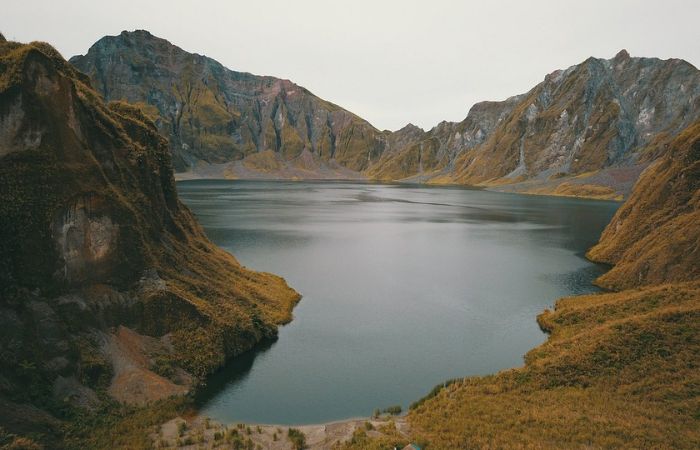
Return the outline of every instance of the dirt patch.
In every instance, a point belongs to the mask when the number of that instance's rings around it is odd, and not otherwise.
[[[112,365],[115,372],[107,392],[120,402],[141,405],[153,401],[177,395],[184,395],[189,391],[192,380],[187,374],[180,372],[178,379],[179,384],[150,370],[152,363],[152,355],[164,352],[171,351],[163,340],[141,335],[126,327],[120,326],[112,333],[106,336],[102,348]]]

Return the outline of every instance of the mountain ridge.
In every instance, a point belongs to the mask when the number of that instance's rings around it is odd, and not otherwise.
[[[610,59],[589,57],[582,63],[551,72],[528,92],[499,101],[476,102],[461,122],[442,121],[427,131],[409,124],[396,131],[381,131],[362,118],[316,96],[306,89],[286,80],[231,71],[212,59],[189,53],[143,30],[99,39],[84,56],[71,57],[71,62],[92,77],[107,99],[122,99],[141,104],[151,111],[162,132],[169,133],[179,178],[354,179],[476,185],[505,191],[620,199],[629,193],[636,178],[649,163],[659,156],[657,151],[700,114],[700,72],[685,60],[632,57],[623,49]],[[212,103],[188,107],[184,97],[177,97],[162,86],[166,81],[172,85],[205,86],[203,98],[219,98]],[[216,89],[207,79],[211,71],[248,80],[248,84],[218,82]],[[190,121],[178,131],[170,130],[173,112],[182,113]],[[200,58],[218,70],[194,70],[184,62]],[[228,116],[223,127],[204,123],[224,110]],[[147,94],[133,87],[136,75],[150,88]],[[175,77],[175,68],[188,74]],[[234,100],[247,95],[248,102]]]

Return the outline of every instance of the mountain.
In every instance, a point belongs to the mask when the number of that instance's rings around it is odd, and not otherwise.
[[[70,61],[80,70],[89,75],[106,100],[121,100],[144,105],[162,133],[169,138],[176,171],[192,171],[195,176],[337,178],[357,176],[357,172],[365,170],[382,153],[384,144],[381,133],[364,120],[338,106],[317,97],[306,89],[286,80],[229,70],[211,58],[187,52],[142,30],[102,38],[91,47],[86,55],[73,57]]]
[[[54,433],[64,429],[65,419],[87,420],[77,410],[96,410],[114,399],[127,404],[139,404],[187,392],[227,360],[264,339],[275,338],[278,325],[291,319],[291,309],[300,297],[279,277],[246,269],[229,254],[211,244],[187,207],[178,200],[167,141],[159,134],[156,126],[139,108],[120,102],[105,103],[87,79],[45,42],[23,43],[0,41],[0,352],[3,366],[0,376],[0,442],[5,446],[5,433],[28,433],[52,440],[51,449],[60,447]]]
[[[694,122],[669,143],[648,150],[664,154],[644,171],[625,204],[619,209],[589,256],[614,265],[596,283],[618,291],[560,299],[553,310],[544,310],[537,322],[550,335],[546,342],[527,353],[524,367],[506,370],[493,375],[451,380],[436,386],[429,395],[413,404],[407,418],[411,440],[435,449],[474,448],[659,448],[694,449],[700,446],[697,387],[700,383],[700,181],[700,121]],[[381,441],[360,430],[341,449],[378,448]]]
[[[387,152],[368,172],[373,178],[388,179],[419,177],[426,182],[467,184],[488,186],[513,185],[509,189],[529,192],[563,194],[580,192],[594,196],[613,196],[628,192],[641,169],[659,155],[656,150],[700,117],[700,72],[689,63],[678,59],[632,58],[624,49],[611,60],[590,58],[580,64],[548,74],[543,81],[528,92],[500,102],[487,102],[474,105],[464,121],[457,123],[444,122],[409,144]],[[411,159],[421,161],[419,166],[402,163]]]
[[[628,194],[640,173],[679,132],[700,117],[700,72],[685,60],[630,57],[624,49],[611,59],[591,58],[567,69],[554,71],[530,91],[501,101],[477,103],[462,122],[442,122],[427,132],[410,124],[397,132],[380,131],[352,113],[319,98],[290,81],[231,71],[210,58],[189,53],[143,30],[102,38],[83,56],[72,57],[71,62],[88,76],[107,100],[122,100],[142,104],[170,141],[176,170],[183,172],[179,177],[274,178],[361,178],[377,180],[480,185],[496,190],[619,199]]]

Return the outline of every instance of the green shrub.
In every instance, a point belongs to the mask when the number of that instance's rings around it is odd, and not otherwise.
[[[293,446],[294,450],[303,450],[306,446],[306,438],[303,432],[295,428],[288,428],[288,437]]]
[[[401,413],[403,408],[399,405],[394,405],[384,409],[383,412],[389,414],[393,415],[397,415]]]

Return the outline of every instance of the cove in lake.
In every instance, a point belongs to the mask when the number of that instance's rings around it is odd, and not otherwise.
[[[201,412],[226,423],[310,424],[370,415],[374,408],[400,404],[405,409],[445,379],[490,373],[523,364],[523,355],[545,339],[536,322],[536,316],[560,297],[597,291],[591,282],[606,269],[585,260],[584,252],[597,241],[619,204],[611,202],[506,194],[460,188],[326,182],[200,181],[179,182],[179,196],[196,214],[212,241],[234,254],[247,267],[279,274],[304,296],[290,324],[281,328],[278,340],[239,357],[211,379],[197,401]]]

